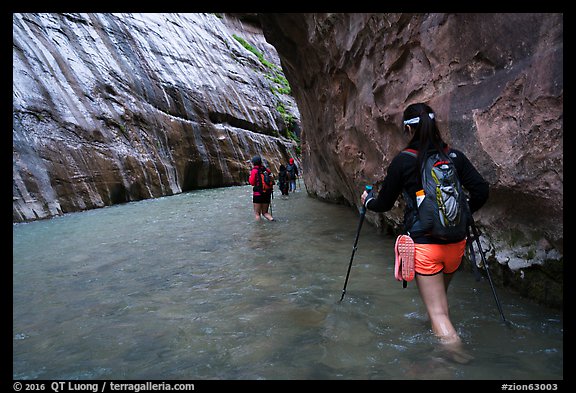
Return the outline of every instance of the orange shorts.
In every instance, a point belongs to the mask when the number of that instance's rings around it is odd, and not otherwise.
[[[459,242],[448,244],[414,244],[415,250],[414,260],[416,273],[423,275],[433,275],[441,272],[448,273],[452,273],[456,271],[460,265],[465,251],[466,243],[466,239]]]

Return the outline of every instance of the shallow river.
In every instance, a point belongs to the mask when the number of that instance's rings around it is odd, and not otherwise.
[[[250,185],[197,191],[72,214],[48,220],[13,225],[13,379],[123,379],[168,380],[347,379],[540,380],[563,380],[563,317],[561,311],[544,308],[498,287],[497,293],[509,326],[502,322],[487,280],[476,281],[468,269],[457,273],[448,292],[452,319],[473,359],[465,365],[451,360],[435,342],[414,281],[405,288],[393,278],[393,239],[378,234],[371,224],[364,222],[344,298],[340,301],[360,215],[350,207],[328,204],[308,197],[302,188],[286,198],[276,194],[271,207],[277,222],[253,221]]]

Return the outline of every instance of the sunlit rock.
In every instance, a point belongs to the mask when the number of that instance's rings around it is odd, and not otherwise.
[[[296,144],[288,137],[286,120],[279,108],[286,110],[295,119],[294,128],[298,128],[298,111],[291,95],[278,93],[277,83],[270,76],[274,72],[262,60],[278,66],[279,61],[274,48],[265,41],[257,25],[231,17],[215,14],[13,14],[13,221],[26,221],[119,203],[168,195],[199,188],[247,184],[251,157],[259,153],[276,173],[281,163],[296,155]]]

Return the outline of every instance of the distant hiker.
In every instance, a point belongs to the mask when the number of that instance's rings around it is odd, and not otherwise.
[[[251,161],[253,165],[249,178],[249,182],[253,187],[253,203],[255,218],[258,222],[263,215],[269,221],[275,220],[269,212],[274,182],[272,179],[271,171],[263,165],[262,160],[260,156],[254,156]]]
[[[278,181],[279,188],[281,192],[282,195],[288,195],[289,186],[288,175],[286,168],[282,163],[279,168]]]
[[[489,196],[489,185],[461,151],[451,148],[443,141],[436,123],[433,110],[423,102],[407,106],[403,115],[403,131],[409,141],[406,149],[397,155],[391,162],[377,197],[365,190],[361,197],[362,204],[369,210],[383,212],[390,210],[401,193],[406,204],[404,215],[404,232],[406,241],[399,252],[404,260],[413,262],[416,283],[430,320],[433,333],[456,360],[466,362],[471,358],[462,349],[461,340],[450,319],[447,292],[450,281],[460,265],[466,246],[466,232],[461,232],[440,237],[422,228],[425,223],[419,213],[427,205],[420,199],[428,177],[426,172],[428,156],[438,153],[443,159],[442,163],[449,167],[455,167],[461,186],[469,193],[468,210],[459,219],[464,220],[484,205]],[[424,201],[433,202],[437,196],[429,193],[423,195]],[[428,224],[432,225],[432,217]]]
[[[289,177],[289,191],[291,192],[295,192],[296,188],[296,180],[299,174],[298,168],[293,158],[289,158],[289,163],[286,167]]]

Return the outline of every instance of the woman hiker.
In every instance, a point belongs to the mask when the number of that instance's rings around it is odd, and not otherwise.
[[[433,333],[453,357],[456,361],[467,362],[472,357],[463,351],[461,340],[450,318],[447,292],[451,279],[460,265],[466,246],[466,235],[456,241],[448,242],[432,236],[412,230],[415,214],[413,206],[416,206],[416,192],[422,189],[421,170],[428,152],[445,150],[449,147],[442,139],[431,107],[423,103],[408,105],[403,114],[403,132],[409,140],[407,148],[418,151],[416,156],[408,154],[398,154],[391,162],[386,176],[376,197],[364,190],[361,199],[362,204],[369,210],[383,212],[390,210],[399,196],[403,193],[403,198],[413,198],[412,202],[407,200],[404,216],[404,233],[410,236],[413,247],[413,257],[416,284],[430,320]],[[461,151],[452,148],[447,152],[453,161],[463,188],[468,191],[470,215],[481,208],[488,199],[489,185]]]

